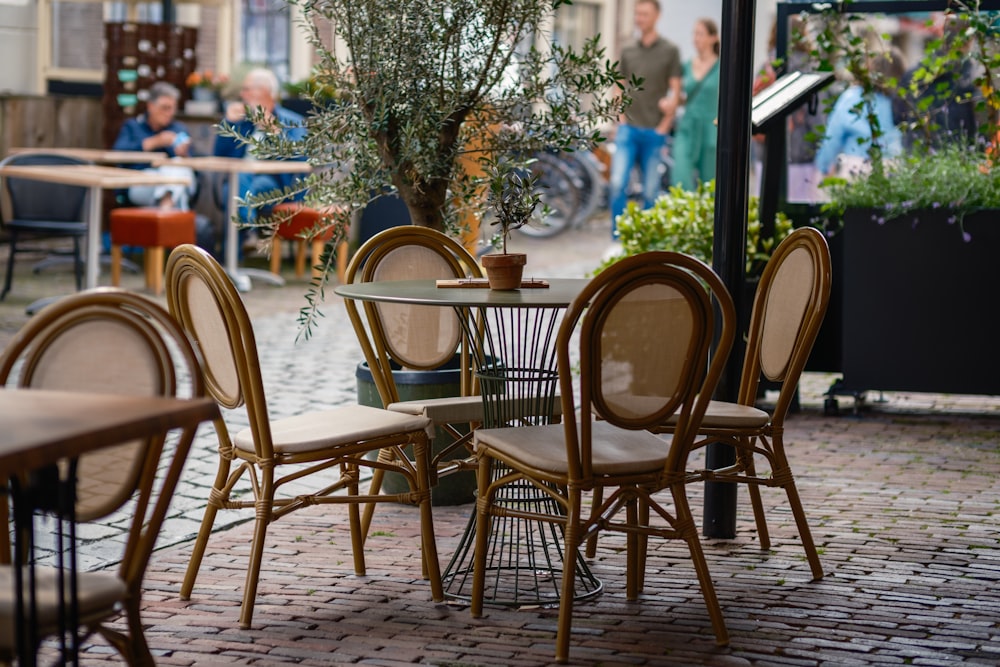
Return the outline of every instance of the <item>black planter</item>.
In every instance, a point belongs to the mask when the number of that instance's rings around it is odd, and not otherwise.
[[[392,374],[401,401],[460,396],[460,360],[457,356],[454,360],[437,370],[417,371],[392,370]],[[473,501],[477,483],[474,471],[462,471],[443,478],[432,489],[432,505],[456,505]],[[368,362],[359,362],[356,372],[358,404],[373,407],[383,407]],[[389,493],[404,493],[408,488],[405,479],[398,473],[389,472],[385,476],[382,488]],[[452,441],[451,437],[439,427],[432,443],[432,450],[435,455]],[[466,449],[460,449],[449,458],[461,458],[467,455]]]
[[[842,234],[843,266],[835,269],[834,284],[843,290],[838,296],[841,319],[841,367],[845,388],[856,390],[881,390],[1000,395],[1000,356],[996,329],[1000,284],[1000,212],[979,212],[965,217],[964,230],[970,238],[964,241],[961,229],[949,211],[926,211],[906,219],[880,220],[878,212],[854,209],[846,214]]]

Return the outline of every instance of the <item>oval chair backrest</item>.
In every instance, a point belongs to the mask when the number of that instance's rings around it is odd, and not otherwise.
[[[26,221],[84,222],[84,209],[88,188],[81,186],[53,183],[15,177],[4,177],[5,187],[10,201],[12,219]],[[39,153],[14,154],[3,160],[0,165],[35,166],[86,165],[90,162],[67,156]]]
[[[166,271],[168,309],[192,339],[203,358],[206,385],[209,393],[223,408],[234,409],[254,400],[263,402],[263,387],[259,372],[259,360],[253,329],[239,293],[219,263],[201,248],[186,243],[174,249],[169,256]],[[262,404],[259,408],[267,412]]]
[[[463,341],[463,330],[454,309],[440,307],[384,303],[364,303],[368,332],[358,332],[359,336],[368,335],[372,339],[361,343],[370,367],[376,370],[387,361],[401,369],[418,370],[432,370],[440,368],[453,360]],[[388,229],[374,236],[359,249],[348,267],[346,281],[350,283],[379,281],[481,277],[481,272],[473,257],[454,239],[434,230],[409,225]],[[395,402],[399,398],[393,387],[378,386],[383,401]],[[348,300],[346,304],[356,329],[360,323],[356,304]],[[377,385],[391,382],[388,376],[384,381],[375,380]]]
[[[709,358],[715,326],[712,298],[700,277],[691,271],[689,259],[672,253],[644,253],[618,262],[597,276],[569,308],[560,329],[558,341],[559,369],[564,414],[573,409],[572,364],[568,351],[573,338],[579,335],[581,420],[577,437],[575,423],[565,422],[568,443],[579,442],[579,473],[584,480],[590,476],[590,427],[597,416],[618,427],[635,430],[655,428],[676,413],[679,423],[671,440],[663,444],[669,450],[668,465],[671,470],[683,470],[686,453],[719,375],[709,371]],[[725,355],[733,337],[729,331],[720,351]]]
[[[811,351],[828,306],[832,282],[831,263],[828,245],[822,233],[813,228],[801,228],[795,230],[779,244],[765,268],[754,300],[740,392],[740,402],[751,406],[756,399],[757,387],[761,376],[770,381],[784,383],[779,403],[787,407],[800,375]],[[776,408],[775,413],[784,413]]]
[[[65,297],[44,309],[25,325],[5,350],[0,361],[0,383],[14,382],[18,387],[97,393],[171,397],[178,395],[178,386],[186,386],[188,396],[203,396],[204,390],[199,361],[182,330],[163,308],[144,297],[115,289],[98,289]],[[77,511],[79,520],[88,521],[103,517],[118,509],[135,491],[142,473],[145,450],[151,446],[152,440],[139,440],[106,448],[81,456],[78,464]]]

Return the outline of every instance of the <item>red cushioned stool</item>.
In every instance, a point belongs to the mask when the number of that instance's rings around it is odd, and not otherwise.
[[[303,277],[305,270],[306,243],[311,243],[312,277],[317,277],[320,272],[316,267],[320,264],[320,259],[324,246],[334,236],[334,228],[328,228],[315,237],[303,238],[303,234],[317,226],[324,217],[330,215],[332,208],[320,209],[308,207],[297,203],[283,203],[275,206],[272,214],[275,219],[288,219],[275,228],[272,240],[270,272],[280,274],[281,254],[281,243],[283,239],[296,242],[295,263],[295,275],[299,278]],[[343,283],[346,270],[348,247],[346,241],[341,241],[337,247],[336,271],[339,282]]]
[[[138,207],[124,207],[111,210],[110,216],[111,256],[111,281],[114,286],[120,285],[122,246],[135,246],[145,248],[145,285],[157,296],[163,292],[164,249],[184,244],[196,244],[196,225],[194,212],[169,209]]]

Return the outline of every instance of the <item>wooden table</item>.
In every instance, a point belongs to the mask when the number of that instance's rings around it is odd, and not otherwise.
[[[238,260],[238,182],[240,173],[267,174],[306,173],[312,171],[309,163],[303,161],[283,160],[254,160],[238,158],[210,156],[164,158],[153,163],[156,166],[167,164],[189,167],[197,171],[228,173],[229,179],[229,190],[226,214],[226,243],[224,265],[227,272],[241,291],[248,291],[251,287],[250,278],[256,278],[277,286],[283,285],[284,281],[280,276],[267,271],[240,267]]]
[[[436,280],[368,281],[337,286],[334,290],[340,297],[362,301],[454,308],[472,344],[484,406],[484,427],[550,423],[554,413],[558,379],[555,340],[562,313],[588,283],[588,279],[552,279],[540,281],[548,286],[497,292],[486,287],[439,287]],[[517,520],[517,526],[501,525],[495,516],[488,577],[497,582],[488,603],[514,606],[554,604],[559,602],[563,551],[561,538],[548,523]],[[442,575],[446,597],[470,600],[475,524],[474,510],[459,545]],[[503,502],[520,505],[527,503],[554,513],[560,510],[549,498],[530,487],[513,484],[503,488]],[[597,596],[603,588],[580,555],[577,564],[577,600]],[[486,324],[482,329],[476,325],[479,319]]]
[[[217,419],[219,412],[216,402],[208,397],[188,399],[97,394],[28,389],[0,389],[0,479],[6,480],[49,467],[61,460],[73,459],[92,451],[180,428],[191,432],[202,422]],[[18,665],[35,665],[33,627],[24,628],[24,601],[18,599]],[[17,565],[22,549],[15,547],[15,571],[18,576],[23,569]],[[66,628],[75,631],[76,619],[68,619]],[[15,516],[32,508],[15,507]],[[19,526],[14,535],[20,535],[25,528]],[[69,549],[72,553],[76,546],[70,541]],[[70,654],[69,661],[75,664],[75,655]],[[72,611],[76,606],[71,603],[68,608]],[[18,591],[22,582],[17,581]],[[71,555],[70,563],[76,563]]]
[[[65,458],[72,458],[97,449],[176,428],[189,428],[218,416],[218,407],[211,398],[185,399],[97,394],[27,389],[0,389],[0,475],[0,479],[5,479],[16,473],[30,472]]]
[[[166,153],[158,151],[122,151],[85,148],[54,148],[32,147],[18,147],[10,149],[9,154],[37,154],[56,155],[75,158],[99,164],[113,165],[118,164],[150,164],[166,157]]]
[[[88,211],[86,217],[88,228],[85,261],[85,285],[87,289],[97,287],[100,265],[99,260],[101,241],[101,217],[102,209],[101,190],[106,189],[125,189],[132,186],[141,185],[187,184],[186,178],[149,171],[108,166],[86,165],[7,165],[0,168],[0,177],[13,177],[85,187],[89,188]]]

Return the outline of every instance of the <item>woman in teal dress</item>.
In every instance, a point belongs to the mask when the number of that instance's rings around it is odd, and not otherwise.
[[[717,123],[719,96],[719,40],[718,27],[712,19],[701,18],[696,21],[693,37],[696,55],[683,65],[682,84],[684,96],[684,112],[677,124],[672,152],[673,164],[671,180],[674,185],[679,185],[686,190],[694,190],[699,182],[714,179],[716,167]]]

